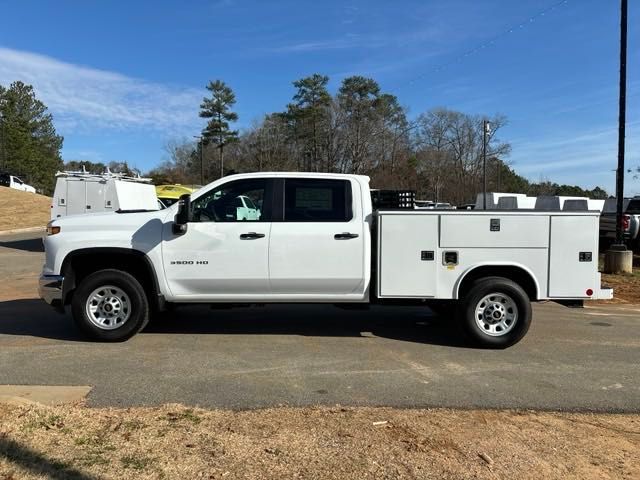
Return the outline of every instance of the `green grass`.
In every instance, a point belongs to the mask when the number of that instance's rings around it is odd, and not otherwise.
[[[136,470],[143,470],[149,466],[152,463],[153,459],[149,457],[129,455],[121,456],[121,463],[124,468]]]
[[[30,431],[41,428],[49,430],[55,427],[59,429],[64,427],[63,418],[58,415],[46,413],[37,413],[34,417],[30,419],[23,425],[22,429],[26,431]]]
[[[194,424],[198,424],[202,421],[201,417],[194,413],[192,409],[186,409],[181,412],[171,412],[166,415],[168,421],[172,422],[184,420],[190,421]]]

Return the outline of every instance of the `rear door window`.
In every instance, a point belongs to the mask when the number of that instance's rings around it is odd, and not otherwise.
[[[640,214],[640,199],[639,199],[634,198],[629,201],[626,212],[630,214]]]
[[[284,195],[284,220],[288,222],[348,222],[353,218],[352,207],[351,185],[349,181],[345,180],[317,179],[286,179]]]

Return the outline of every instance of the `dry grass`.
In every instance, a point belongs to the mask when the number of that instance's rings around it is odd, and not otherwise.
[[[25,192],[10,188],[0,186],[0,231],[18,229],[32,227],[44,227],[50,219],[51,211],[51,198],[42,195]]]
[[[640,478],[640,415],[585,414],[502,411],[406,410],[386,408],[287,408],[247,411],[205,410],[170,405],[156,408],[118,409],[89,409],[84,407],[0,406],[0,479],[73,478],[79,479],[100,478],[124,479],[223,478],[272,479],[295,478],[316,479],[475,478],[480,479],[569,478],[584,479],[617,478]]]

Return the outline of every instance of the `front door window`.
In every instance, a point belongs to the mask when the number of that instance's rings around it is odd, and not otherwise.
[[[192,222],[227,222],[250,221],[271,221],[270,213],[266,208],[267,181],[263,179],[247,179],[227,183],[213,189],[192,202]]]

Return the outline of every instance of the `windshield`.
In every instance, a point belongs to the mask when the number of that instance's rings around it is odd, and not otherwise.
[[[244,196],[242,198],[247,208],[255,209],[257,208],[256,206],[251,199],[251,198]]]

